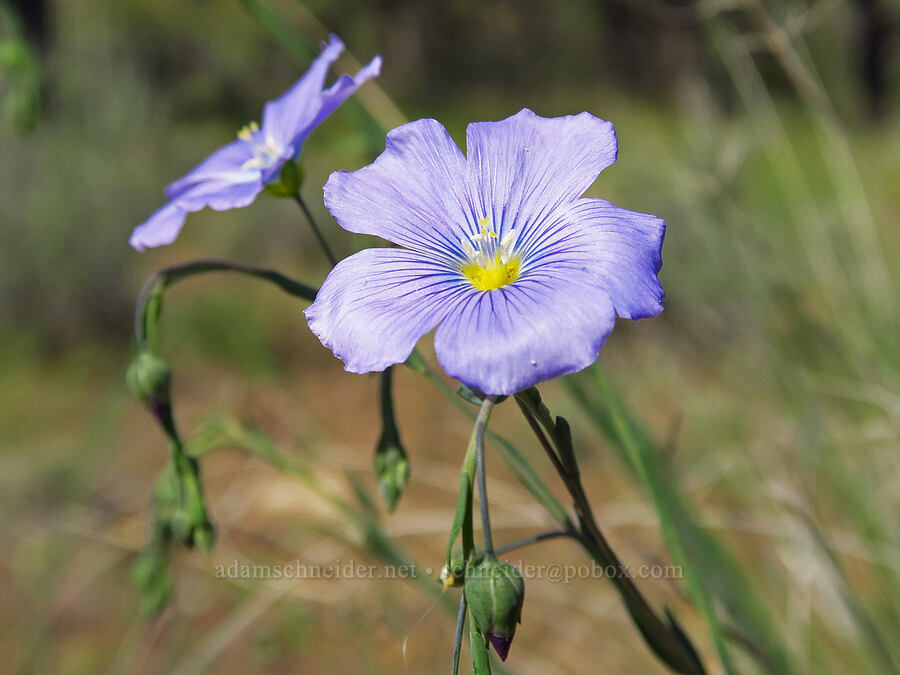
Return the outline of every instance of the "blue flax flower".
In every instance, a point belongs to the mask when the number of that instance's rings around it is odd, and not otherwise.
[[[284,163],[297,157],[308,134],[324,120],[363,83],[379,74],[382,60],[377,56],[353,77],[342,75],[330,88],[322,90],[328,69],[345,48],[337,36],[331,36],[330,41],[301,79],[279,98],[265,105],[261,125],[253,123],[241,129],[236,140],[216,151],[186,175],[168,186],[165,191],[169,202],[152,214],[147,221],[135,228],[129,243],[138,250],[172,243],[177,237],[189,212],[198,211],[207,206],[219,211],[248,206],[271,180],[276,179]]]
[[[664,293],[658,281],[665,222],[653,216],[621,209],[602,199],[580,198],[601,171],[617,159],[617,142],[612,124],[588,114],[545,119],[526,109],[502,121],[472,123],[467,128],[467,158],[438,121],[423,118],[389,132],[385,151],[370,165],[353,172],[334,172],[324,188],[326,206],[345,230],[382,237],[404,248],[367,248],[339,263],[326,279],[314,303],[305,311],[311,330],[355,373],[378,371],[407,359],[419,338],[436,328],[435,352],[447,374],[487,394],[508,395],[545,380],[585,368],[595,360],[618,315],[631,320],[660,314]]]

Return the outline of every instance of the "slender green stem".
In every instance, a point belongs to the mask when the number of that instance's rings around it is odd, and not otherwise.
[[[162,269],[148,279],[140,290],[135,312],[135,339],[139,350],[156,351],[157,328],[161,312],[163,296],[169,286],[181,280],[197,274],[215,271],[233,271],[263,279],[272,283],[294,296],[309,300],[315,299],[316,290],[274,271],[219,259],[198,259]],[[214,532],[209,520],[203,497],[203,491],[196,459],[187,454],[174,420],[171,404],[167,401],[164,405],[155,406],[153,411],[168,437],[178,505],[186,511],[190,529],[186,534],[188,543],[198,544],[207,551],[213,546]]]
[[[393,401],[392,384],[393,366],[388,366],[381,374],[380,378],[379,397],[379,401],[384,434],[389,436],[393,439],[399,439],[399,433],[396,425]]]
[[[502,555],[506,553],[538,543],[558,538],[568,537],[580,541],[580,536],[575,530],[556,530],[541,533],[513,541],[496,548],[494,552],[498,555]]]
[[[294,195],[294,199],[300,207],[304,214],[314,234],[324,253],[333,268],[338,262],[313,217],[310,210],[299,193]]]
[[[463,561],[468,563],[470,555],[474,549],[474,540],[472,522],[472,509],[474,485],[476,479],[477,459],[479,453],[478,448],[480,444],[483,454],[483,441],[486,428],[493,406],[493,398],[484,401],[475,422],[463,462],[460,477],[460,487],[454,519],[448,539],[445,562],[448,571],[451,567],[453,546],[458,535],[462,534]],[[485,530],[489,532],[489,521]],[[486,506],[486,498],[482,501]]]
[[[678,672],[688,675],[701,675],[706,672],[695,650],[682,630],[672,623],[668,624],[660,618],[637,588],[628,570],[615,553],[594,519],[593,512],[577,471],[567,469],[560,457],[564,453],[573,457],[570,447],[565,449],[557,432],[558,427],[544,405],[530,396],[518,393],[516,400],[529,425],[560,477],[570,495],[581,526],[581,542],[590,555],[605,568],[613,568],[616,572],[610,577],[620,594],[630,614],[648,643],[662,660]]]
[[[491,410],[495,402],[495,396],[486,396],[475,424],[476,454],[476,463],[479,494],[479,502],[483,529],[484,549],[487,555],[493,555],[494,551],[489,512],[484,452],[484,435]]]
[[[459,610],[457,619],[454,646],[451,664],[451,675],[458,675],[459,663],[463,633],[466,618],[467,604],[465,593],[461,591],[460,596]]]
[[[145,347],[155,330],[155,322],[158,318],[162,292],[167,288],[177,282],[200,273],[223,271],[236,272],[269,281],[291,295],[310,301],[315,300],[317,289],[290,278],[276,271],[221,259],[206,258],[193,260],[164,268],[149,277],[140,291],[135,311],[135,336],[139,347]],[[154,316],[149,316],[151,309]]]
[[[390,366],[382,372],[380,386],[380,405],[382,418],[386,420],[388,419],[393,420],[394,416],[394,411],[392,397],[392,372],[393,368]]]
[[[563,529],[574,529],[574,524],[568,512],[546,485],[528,461],[510,441],[501,435],[489,429],[486,434],[487,438],[492,441],[501,458],[522,484],[548,512]],[[414,350],[410,357],[404,364],[427,379],[453,405],[464,415],[470,419],[476,419],[471,406],[458,396],[454,392],[429,365],[417,350]]]
[[[716,616],[712,600],[697,571],[684,550],[681,533],[677,530],[670,510],[665,507],[662,494],[656,489],[650,473],[652,469],[625,418],[618,409],[614,408],[612,418],[613,427],[621,439],[625,450],[643,483],[649,487],[649,492],[659,518],[662,533],[667,546],[675,562],[679,564],[690,596],[705,621],[725,673],[731,675],[735,670]]]

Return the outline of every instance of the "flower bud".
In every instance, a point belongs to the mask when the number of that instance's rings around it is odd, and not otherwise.
[[[168,365],[164,360],[148,351],[143,351],[131,362],[126,375],[126,382],[131,393],[155,413],[161,408],[169,406],[169,394],[171,382],[171,371]]]
[[[410,471],[409,461],[406,452],[397,439],[392,439],[386,434],[378,444],[374,457],[374,470],[380,492],[389,510],[393,511],[408,482]]]
[[[464,590],[471,614],[479,630],[487,636],[501,660],[505,661],[518,623],[521,621],[521,610],[524,598],[524,582],[518,569],[509,563],[498,560],[494,555],[486,555],[480,562],[470,565],[466,572]]]

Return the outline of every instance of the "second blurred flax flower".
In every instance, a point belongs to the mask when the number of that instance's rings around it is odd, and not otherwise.
[[[241,129],[236,140],[216,151],[186,175],[172,183],[164,190],[169,202],[156,211],[132,232],[130,243],[137,250],[169,244],[176,239],[189,212],[198,211],[207,206],[215,210],[226,210],[250,205],[266,186],[277,177],[285,163],[296,159],[307,136],[364,83],[380,73],[381,59],[377,56],[353,77],[342,75],[328,90],[323,88],[328,69],[345,48],[341,40],[334,34],[304,76],[279,98],[265,105],[261,125],[253,123]]]

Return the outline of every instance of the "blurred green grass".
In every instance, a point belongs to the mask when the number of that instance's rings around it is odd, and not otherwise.
[[[586,5],[575,3],[555,20],[574,46],[535,77],[516,74],[514,87],[479,81],[417,86],[409,64],[387,62],[382,83],[410,117],[436,116],[462,144],[467,121],[499,118],[528,105],[546,116],[588,110],[616,123],[621,156],[589,192],[627,208],[657,213],[669,221],[662,279],[668,295],[665,314],[651,322],[618,326],[601,359],[604,370],[665,455],[660,465],[706,532],[732,550],[798,672],[889,672],[877,644],[900,645],[896,604],[900,563],[898,433],[900,377],[897,300],[900,122],[896,113],[875,126],[864,122],[844,71],[848,47],[837,39],[851,9],[841,3],[808,37],[813,56],[841,115],[839,134],[853,153],[878,243],[867,248],[857,222],[846,217],[853,186],[830,173],[842,155],[817,128],[816,115],[776,76],[777,62],[740,38],[755,34],[728,12],[703,19],[702,43],[715,57],[732,102],[726,106],[701,79],[679,83],[678,95],[659,99],[619,81],[569,69],[586,39],[573,19]],[[128,571],[142,534],[152,482],[163,461],[163,440],[123,389],[131,306],[141,279],[155,268],[196,255],[222,255],[274,266],[316,284],[327,271],[291,204],[268,200],[234,213],[192,215],[177,245],[139,256],[126,247],[129,230],[162,201],[161,187],[230,137],[301,70],[237,4],[83,1],[58,4],[57,43],[46,64],[50,87],[44,115],[32,136],[0,130],[0,310],[0,386],[1,584],[11,599],[0,612],[0,656],[15,672],[397,672],[407,634],[413,672],[444,668],[450,651],[451,622],[436,612],[416,625],[430,601],[409,586],[346,583],[273,589],[269,584],[230,584],[211,578],[212,561],[196,554],[178,556],[179,591],[174,607],[150,625],[140,619]],[[175,368],[179,416],[189,429],[210,413],[230,412],[250,419],[288,447],[298,443],[322,457],[321,480],[341,491],[345,470],[366,482],[375,438],[374,380],[348,376],[308,333],[297,305],[252,282],[219,277],[185,283],[167,299],[162,343]],[[303,489],[254,461],[229,452],[205,465],[214,516],[225,534],[213,560],[366,557],[366,550],[327,536],[341,521]],[[611,672],[655,672],[657,668],[626,621],[608,584],[530,585],[516,672],[593,672],[600,662]],[[464,423],[412,378],[400,377],[400,410],[414,481],[397,515],[384,522],[423,561],[437,561],[452,511],[456,464],[467,435]],[[583,409],[557,386],[545,392],[554,410],[571,418],[600,523],[631,562],[669,560],[650,503]],[[307,195],[337,249],[347,251],[363,244],[335,228],[316,197],[330,170],[366,164],[382,142],[358,102],[338,112],[307,144]],[[390,31],[374,9],[340,19],[341,5],[307,5],[365,58]],[[711,664],[715,658],[702,624],[675,582],[648,582],[651,598],[674,607]],[[500,531],[512,539],[529,499],[498,466]],[[548,550],[525,552],[537,560],[581,560],[576,550],[558,543]],[[526,448],[530,446],[511,414],[497,422]],[[280,15],[309,41],[310,28],[276,2]],[[741,673],[755,666],[734,646]]]

